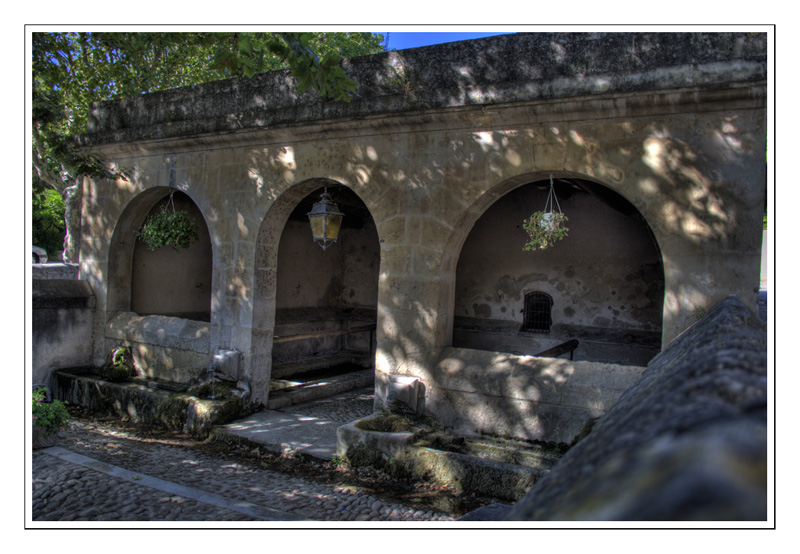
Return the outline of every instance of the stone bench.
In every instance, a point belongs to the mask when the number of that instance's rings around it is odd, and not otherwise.
[[[279,309],[276,313],[275,327],[273,339],[273,360],[278,363],[344,351],[372,353],[375,341],[376,315],[374,310],[356,309],[350,311],[322,308],[293,308],[291,309]]]

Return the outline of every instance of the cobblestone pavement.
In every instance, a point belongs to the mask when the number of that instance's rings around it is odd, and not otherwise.
[[[125,433],[101,424],[73,420],[69,429],[60,436],[55,449],[35,451],[32,458],[32,522],[55,521],[223,521],[242,522],[303,520],[324,521],[393,521],[444,522],[453,520],[455,516],[429,511],[422,511],[391,503],[351,487],[335,487],[272,471],[208,456],[199,451],[163,442],[142,442]],[[372,412],[371,391],[361,390],[295,407],[289,410],[345,422]]]
[[[326,419],[344,424],[369,415],[373,412],[374,393],[372,388],[365,388],[339,394],[306,403],[288,407],[280,411],[296,413]]]

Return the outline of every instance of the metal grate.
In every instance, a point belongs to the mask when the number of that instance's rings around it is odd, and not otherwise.
[[[522,331],[549,333],[552,325],[551,308],[552,310],[553,300],[551,296],[542,292],[532,292],[525,295],[524,313]]]

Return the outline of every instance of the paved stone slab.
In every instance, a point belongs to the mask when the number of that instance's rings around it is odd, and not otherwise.
[[[266,450],[281,454],[296,454],[300,453],[326,460],[331,460],[337,449],[337,428],[347,423],[354,421],[372,413],[374,398],[372,386],[345,391],[329,397],[287,407],[280,410],[266,410],[216,428],[213,437],[220,438],[231,437],[244,439],[264,446]]]
[[[214,433],[215,437],[228,435],[261,444],[269,451],[284,454],[302,454],[316,457],[322,459],[331,460],[336,451],[337,444],[336,431],[341,423],[320,417],[316,417],[304,414],[270,410],[266,410],[224,426],[219,426]]]

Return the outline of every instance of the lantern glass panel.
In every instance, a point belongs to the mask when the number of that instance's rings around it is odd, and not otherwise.
[[[314,240],[322,239],[325,234],[325,228],[324,216],[311,216],[309,217],[312,233]]]
[[[342,217],[339,215],[329,215],[325,217],[326,222],[325,229],[325,238],[329,240],[337,240],[339,232],[342,221]]]

